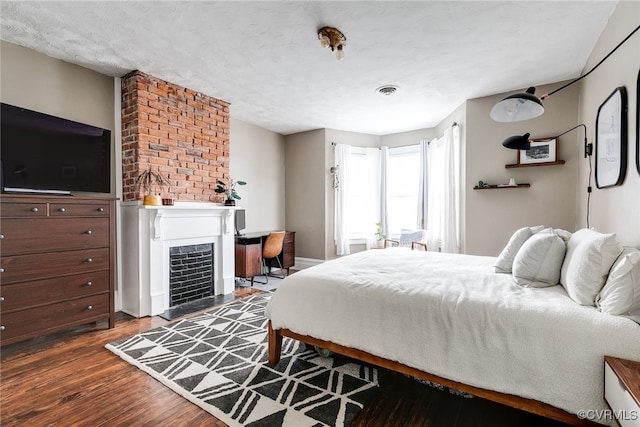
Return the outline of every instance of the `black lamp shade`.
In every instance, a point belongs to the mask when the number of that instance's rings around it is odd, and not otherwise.
[[[526,133],[527,134],[521,135],[511,136],[503,141],[502,144],[505,147],[510,149],[525,150],[530,150],[530,142],[529,138],[530,134]]]
[[[539,116],[543,114],[544,108],[540,100],[534,95],[535,91],[535,87],[529,87],[526,92],[514,94],[505,98],[494,106],[490,113],[492,119],[499,122],[514,122],[531,119]]]

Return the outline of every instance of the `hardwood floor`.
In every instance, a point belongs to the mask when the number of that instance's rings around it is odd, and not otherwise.
[[[479,398],[469,398],[450,393],[448,389],[440,390],[424,385],[413,379],[390,371],[382,370],[380,374],[380,386],[378,394],[364,408],[351,427],[513,427],[560,427],[564,424]]]
[[[224,426],[225,424],[104,348],[107,343],[169,323],[160,317],[136,319],[118,312],[116,327],[109,330],[105,322],[81,327],[49,336],[10,345],[1,349],[0,380],[0,425],[5,426],[167,426]],[[376,397],[367,405],[353,425],[358,426],[447,426],[559,426],[560,424],[480,399],[468,399],[430,388],[403,376],[391,373],[381,373],[381,388]],[[238,287],[238,295],[250,294],[257,291]]]

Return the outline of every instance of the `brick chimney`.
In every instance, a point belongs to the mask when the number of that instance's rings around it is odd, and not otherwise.
[[[222,202],[225,198],[214,192],[217,180],[229,176],[229,103],[159,79],[139,71],[134,71],[122,77],[122,133],[123,201],[142,199],[144,189],[137,188],[134,181],[140,171],[149,167],[160,172],[168,179],[170,186],[162,189],[162,196],[182,201],[209,201]]]

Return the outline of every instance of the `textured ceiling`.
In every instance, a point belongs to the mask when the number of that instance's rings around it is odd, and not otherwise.
[[[375,1],[337,2],[317,1],[113,2],[109,1],[29,2],[1,1],[0,36],[3,40],[112,76],[121,76],[134,69],[230,102],[232,117],[284,134],[320,128],[329,128],[380,135],[435,126],[467,99],[578,77],[617,2],[613,1],[441,1]],[[316,30],[325,25],[336,27],[347,36],[344,61],[337,61],[331,50],[320,48]],[[393,96],[378,95],[376,88],[389,84],[400,87]]]

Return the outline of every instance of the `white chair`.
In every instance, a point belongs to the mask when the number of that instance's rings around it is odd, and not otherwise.
[[[402,229],[399,240],[385,239],[384,246],[385,248],[390,247],[404,247],[408,248],[413,249],[427,250],[427,231],[422,229],[413,230],[407,229]]]

